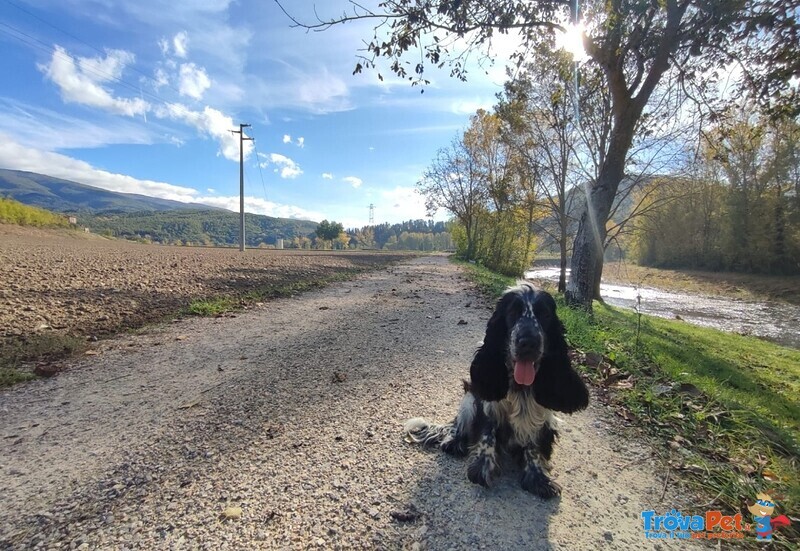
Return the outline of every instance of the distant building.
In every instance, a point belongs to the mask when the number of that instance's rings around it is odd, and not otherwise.
[[[276,241],[275,248],[280,250],[284,249],[284,240],[281,238],[277,238]]]
[[[73,225],[77,225],[77,217],[71,216],[68,218],[69,224]]]

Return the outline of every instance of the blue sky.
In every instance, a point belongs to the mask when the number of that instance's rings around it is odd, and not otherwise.
[[[369,23],[348,24],[315,34],[294,28],[273,2],[117,0],[0,0],[0,167],[37,172],[109,189],[238,209],[238,138],[229,132],[241,122],[250,123],[255,149],[246,146],[246,211],[268,215],[341,221],[348,227],[368,224],[368,204],[374,204],[376,223],[426,217],[422,199],[413,188],[439,148],[446,146],[465,126],[477,107],[491,108],[503,81],[505,52],[497,49],[494,67],[475,67],[467,84],[433,73],[424,94],[390,75],[384,66],[382,83],[373,70],[352,76],[358,50],[373,34]],[[284,3],[300,20],[314,20],[314,2],[294,0]],[[319,15],[340,15],[349,5],[343,0],[316,2]]]

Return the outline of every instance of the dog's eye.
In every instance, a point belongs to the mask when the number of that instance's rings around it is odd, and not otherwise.
[[[537,301],[534,307],[534,312],[538,320],[544,325],[549,324],[553,317],[554,317],[554,313],[550,307],[545,303],[541,301]]]

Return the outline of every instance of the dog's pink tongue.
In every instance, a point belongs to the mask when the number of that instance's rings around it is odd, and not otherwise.
[[[534,382],[536,371],[533,361],[516,361],[514,367],[514,378],[516,382],[521,385],[528,386]]]

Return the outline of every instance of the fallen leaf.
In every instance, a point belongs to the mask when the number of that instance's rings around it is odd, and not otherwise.
[[[586,365],[592,367],[596,367],[600,365],[603,359],[602,355],[595,352],[587,352],[585,356],[585,361]]]
[[[698,396],[702,394],[699,388],[694,385],[690,383],[681,383],[678,388],[678,392],[689,394],[694,396]]]
[[[636,416],[631,413],[631,412],[625,409],[622,409],[617,411],[618,414],[626,420],[632,422],[637,420]]]
[[[772,482],[776,482],[780,481],[780,478],[772,471],[768,469],[764,469],[762,472],[762,475],[764,479]]]
[[[99,352],[95,350],[87,350],[84,354],[88,356],[99,355]]]

